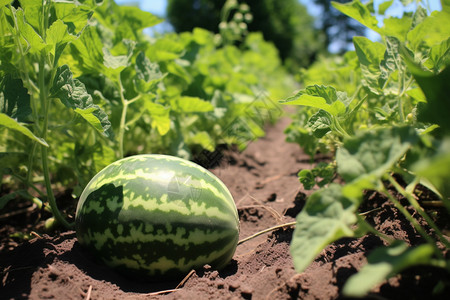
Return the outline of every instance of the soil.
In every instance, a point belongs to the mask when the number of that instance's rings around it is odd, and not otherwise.
[[[382,240],[372,235],[367,235],[357,239],[342,239],[327,247],[303,273],[298,274],[294,269],[289,249],[293,228],[288,227],[267,233],[239,245],[231,263],[221,271],[216,271],[207,266],[190,274],[181,282],[137,282],[123,277],[97,262],[80,246],[73,231],[54,232],[50,234],[39,234],[27,241],[16,237],[21,234],[29,235],[37,227],[30,220],[39,218],[27,203],[20,202],[7,210],[15,213],[0,215],[0,270],[2,280],[0,284],[0,299],[218,299],[343,299],[341,292],[344,282],[365,264],[367,255],[375,248],[383,244]],[[319,161],[328,159],[320,156],[313,163],[301,150],[298,145],[286,143],[283,131],[290,119],[285,118],[267,130],[266,137],[251,143],[244,152],[228,151],[217,158],[215,166],[211,169],[228,187],[234,197],[239,213],[241,225],[240,238],[244,238],[269,227],[293,221],[311,192],[302,190],[296,175],[300,169],[310,168]],[[430,267],[409,269],[377,286],[364,299],[450,299],[450,277],[448,273]],[[377,194],[369,191],[366,195],[366,204],[361,208],[362,212],[370,212],[364,217],[379,230],[413,245],[423,242],[419,235],[391,204]]]

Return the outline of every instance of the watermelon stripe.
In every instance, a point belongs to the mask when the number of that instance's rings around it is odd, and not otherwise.
[[[77,207],[76,229],[79,242],[89,248],[93,253],[107,264],[126,273],[156,276],[172,277],[202,266],[207,263],[218,268],[222,267],[230,261],[237,245],[239,230],[239,220],[235,204],[231,195],[226,187],[214,174],[191,162],[174,157],[159,155],[142,155],[123,159],[110,165],[96,175],[84,190]]]

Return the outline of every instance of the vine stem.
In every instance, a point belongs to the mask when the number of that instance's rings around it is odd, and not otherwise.
[[[258,236],[263,234],[277,229],[296,225],[296,221],[292,221],[294,222],[290,222],[279,225],[274,226],[261,231],[254,234],[250,236],[239,241],[238,241],[237,245],[239,245],[252,239]]]
[[[41,146],[41,154],[42,164],[47,195],[50,206],[52,213],[56,220],[66,228],[69,229],[72,227],[63,216],[59,210],[52,190],[48,164],[48,148],[45,146]],[[48,91],[45,82],[45,57],[41,56],[39,63],[39,77],[38,77],[40,93],[39,93],[41,104],[41,106],[44,111],[44,119],[42,128],[41,137],[45,140],[47,139],[48,123],[48,119],[50,103],[48,95]]]
[[[119,157],[122,158],[124,157],[124,146],[123,148],[125,130],[126,124],[126,118],[128,106],[130,102],[125,99],[124,94],[124,90],[123,85],[121,81],[120,74],[118,80],[120,98],[123,106],[120,122],[119,133]]]
[[[390,182],[393,185],[399,193],[403,195],[416,210],[421,216],[421,217],[425,219],[425,220],[431,228],[432,227],[436,234],[444,245],[448,248],[450,248],[450,242],[445,238],[440,230],[429,216],[423,209],[414,197],[409,193],[405,191],[391,175],[390,174],[388,178]]]
[[[432,245],[435,245],[435,241],[432,237],[428,235],[424,229],[418,222],[407,210],[404,206],[402,206],[400,202],[391,195],[387,189],[383,186],[381,190],[389,199],[395,206],[406,218],[413,226],[416,230],[427,242],[428,243]],[[441,252],[437,250],[435,246],[435,252],[440,258],[444,258]]]

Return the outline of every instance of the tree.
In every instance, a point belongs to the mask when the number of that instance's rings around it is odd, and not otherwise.
[[[332,43],[336,48],[337,52],[343,52],[348,49],[348,45],[352,43],[353,36],[365,34],[365,27],[355,20],[348,17],[332,7],[330,0],[314,0],[315,4],[319,5],[322,10],[320,15],[319,26],[321,30],[325,33],[325,43],[328,48]],[[333,0],[340,3],[350,2],[349,0]]]
[[[261,31],[265,39],[274,43],[278,50],[282,59],[289,67],[293,71],[302,66],[306,66],[312,62],[317,54],[324,49],[322,35],[313,27],[314,19],[308,13],[306,8],[296,0],[240,0],[239,3],[246,3],[250,8],[250,12],[253,17],[251,22],[248,22],[248,30],[253,32],[257,31]],[[218,32],[218,26],[221,21],[221,10],[226,1],[224,0],[169,0],[167,14],[169,21],[177,32],[190,31],[196,27],[201,27],[214,32]]]

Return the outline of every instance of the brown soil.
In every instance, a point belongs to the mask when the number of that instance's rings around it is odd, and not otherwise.
[[[0,284],[0,299],[218,299],[342,299],[340,292],[346,279],[357,271],[365,262],[369,252],[384,242],[370,234],[358,239],[342,239],[326,248],[304,273],[298,274],[294,269],[289,249],[293,228],[280,229],[260,236],[238,246],[235,256],[229,266],[219,272],[206,267],[191,274],[184,282],[169,282],[149,283],[132,281],[119,275],[93,260],[78,243],[74,231],[37,237],[25,242],[19,242],[9,236],[14,232],[30,232],[33,227],[24,227],[24,214],[0,216],[0,269],[2,280]],[[290,120],[282,119],[279,123],[269,129],[266,137],[250,144],[243,153],[229,152],[212,171],[228,186],[235,199],[240,217],[242,238],[275,225],[291,222],[304,205],[308,192],[302,191],[296,175],[301,168],[312,168],[309,159],[297,145],[285,143],[283,131]],[[431,296],[439,281],[449,284],[450,274],[431,268],[415,268],[390,279],[374,289],[366,299],[444,299],[450,292],[447,287],[439,295]],[[367,192],[368,203],[361,210],[368,211],[381,206],[367,215],[367,220],[385,233],[413,244],[422,243],[421,239],[408,222],[401,218],[395,208],[376,194]],[[180,284],[179,288],[173,291],[162,291],[174,289]]]

